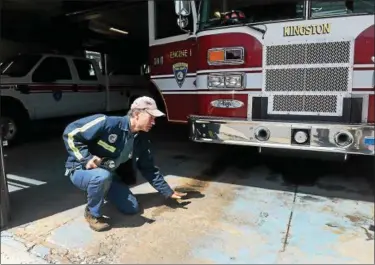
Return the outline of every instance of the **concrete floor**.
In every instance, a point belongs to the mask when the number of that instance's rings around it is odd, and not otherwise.
[[[138,216],[123,216],[107,204],[104,209],[105,214],[112,218],[113,227],[110,231],[99,233],[91,231],[83,218],[84,195],[63,176],[65,155],[59,129],[46,140],[43,135],[38,139],[7,151],[7,168],[11,192],[12,222],[1,234],[1,263],[94,263],[233,263],[359,263],[374,264],[374,234],[370,227],[374,222],[374,198],[369,179],[371,159],[355,159],[346,163],[264,156],[249,148],[196,144],[189,142],[183,126],[161,126],[152,133],[157,165],[161,168],[171,186],[188,192],[187,199],[176,202],[165,200],[140,176],[138,184],[132,188],[144,209]]]

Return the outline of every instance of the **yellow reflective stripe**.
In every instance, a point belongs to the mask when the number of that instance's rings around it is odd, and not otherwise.
[[[105,117],[103,116],[92,121],[79,128],[74,129],[73,131],[68,134],[68,145],[71,149],[78,160],[81,160],[83,157],[81,153],[80,153],[78,149],[74,144],[74,136],[79,132],[84,132],[93,126],[97,124],[105,119]]]
[[[99,140],[98,142],[98,146],[99,145],[111,152],[115,152],[116,148],[113,146],[112,146],[101,140]]]

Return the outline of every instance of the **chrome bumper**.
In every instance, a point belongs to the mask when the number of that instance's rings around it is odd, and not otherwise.
[[[195,142],[199,142],[223,144],[252,146],[287,149],[328,152],[335,153],[367,155],[374,155],[374,126],[365,124],[336,124],[314,123],[303,123],[276,121],[259,121],[199,116],[189,116],[190,139]]]

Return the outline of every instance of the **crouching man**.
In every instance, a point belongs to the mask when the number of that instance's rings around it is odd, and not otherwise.
[[[120,178],[115,171],[120,165],[132,159],[134,168],[138,168],[146,180],[161,194],[166,198],[178,199],[186,195],[172,190],[154,163],[147,134],[155,123],[155,117],[164,116],[164,113],[157,109],[155,101],[148,97],[140,97],[135,100],[126,116],[108,116],[99,114],[86,117],[73,122],[66,127],[63,134],[63,139],[68,155],[65,165],[67,175],[75,186],[86,192],[88,201],[84,215],[91,228],[96,231],[101,231],[109,229],[110,225],[101,213],[101,208],[105,199],[111,203],[124,214],[133,214],[139,211],[138,202],[128,187]]]

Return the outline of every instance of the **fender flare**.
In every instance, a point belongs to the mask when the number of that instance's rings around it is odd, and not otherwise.
[[[152,96],[156,102],[157,105],[160,110],[166,114],[166,117],[169,122],[169,119],[168,108],[165,100],[161,92],[157,87],[151,78],[149,80],[149,90],[152,95]]]
[[[10,96],[1,96],[0,101],[0,105],[1,109],[6,106],[10,108],[15,108],[20,109],[22,110],[23,118],[30,120],[31,118],[29,112],[24,105],[20,100]],[[1,112],[3,112],[2,110]]]
[[[151,79],[150,78],[148,84],[146,88],[150,95],[155,101],[159,110],[160,110],[166,114],[166,118],[169,120],[167,105],[164,98],[161,93],[160,91]],[[142,95],[133,94],[129,99],[129,108],[135,99]]]

